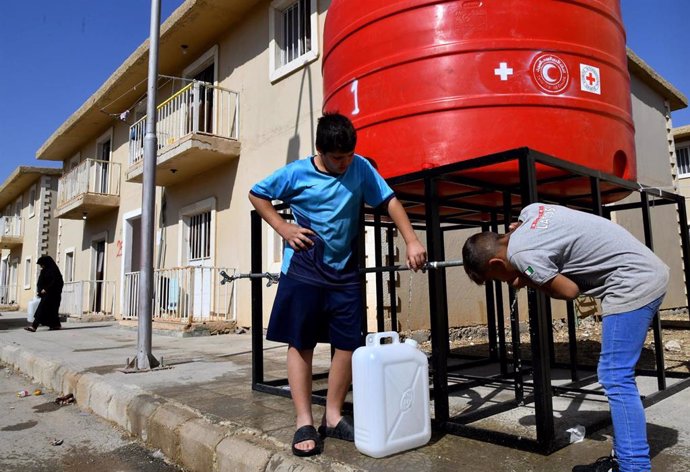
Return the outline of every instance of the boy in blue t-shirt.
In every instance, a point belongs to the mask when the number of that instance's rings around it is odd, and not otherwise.
[[[322,436],[354,441],[354,430],[351,418],[342,416],[342,407],[351,382],[351,352],[362,345],[363,335],[361,322],[363,315],[362,297],[356,250],[362,204],[378,207],[384,205],[407,245],[407,265],[416,271],[426,263],[426,252],[413,230],[404,208],[394,195],[393,191],[365,158],[355,154],[356,132],[349,119],[339,114],[326,114],[318,120],[315,156],[288,164],[251,188],[249,198],[258,213],[286,242],[280,280],[266,336],[268,340],[288,343],[287,363],[288,379],[296,415],[297,430],[293,439],[292,452],[300,457],[318,454],[322,451]],[[330,342],[335,351],[329,373],[326,409],[318,434],[314,427],[311,404],[313,350],[317,342]],[[280,200],[290,205],[296,224],[285,221],[273,207],[271,200]]]

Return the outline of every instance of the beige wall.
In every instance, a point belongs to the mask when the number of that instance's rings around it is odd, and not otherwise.
[[[20,309],[26,309],[28,303],[36,294],[36,285],[38,273],[37,259],[44,254],[55,257],[55,246],[57,231],[57,224],[52,215],[52,205],[54,205],[57,186],[57,178],[52,176],[37,176],[36,180],[30,185],[25,188],[21,195],[22,205],[20,215],[22,219],[23,231],[22,246],[5,251],[9,256],[10,260],[14,259],[18,260],[17,269],[17,303]],[[30,213],[30,197],[32,188],[35,188],[34,211]],[[26,262],[27,257],[31,259],[28,269],[28,277]],[[12,202],[12,215],[14,210],[17,199]],[[43,234],[44,227],[47,232],[47,238]],[[28,284],[24,284],[26,278]]]
[[[669,144],[670,134],[670,122],[667,118],[668,112],[667,105],[663,98],[636,77],[632,76],[631,85],[633,120],[635,124],[635,140],[637,159],[638,182],[648,187],[658,187],[666,191],[674,192],[671,165]],[[655,253],[670,267],[671,273],[669,288],[662,307],[666,308],[687,306],[685,294],[684,275],[682,269],[680,241],[677,212],[672,206],[653,208],[651,214],[652,237]],[[642,241],[644,241],[641,210],[616,213],[612,218],[627,229]],[[639,202],[639,194],[634,194],[623,201]]]

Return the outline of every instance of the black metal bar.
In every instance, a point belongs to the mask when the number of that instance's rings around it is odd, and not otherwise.
[[[551,299],[547,297],[545,304],[546,329],[547,339],[548,344],[549,348],[549,353],[550,365],[552,369],[555,361],[555,344],[553,332],[553,324],[552,303]]]
[[[384,318],[384,307],[383,284],[383,272],[378,270],[375,274],[376,304],[377,332],[381,332],[385,331]],[[375,249],[374,256],[375,266],[380,267],[383,265],[381,227],[381,215],[377,212],[374,216],[374,239]]]
[[[498,360],[498,355],[496,317],[496,309],[493,288],[491,283],[484,283],[487,314],[487,323],[489,347],[489,358],[493,360]],[[488,231],[489,229],[488,224],[482,224],[482,231]],[[492,214],[492,223],[495,227],[496,216],[494,211]]]
[[[507,355],[505,329],[505,316],[503,296],[503,289],[501,281],[494,281],[490,283],[492,285],[495,296],[496,312],[497,325],[498,343],[498,353],[501,373],[505,375],[508,371],[507,364]]]
[[[516,291],[509,286],[509,294],[510,310],[509,314],[511,326],[512,360],[513,370],[516,374],[514,378],[515,400],[519,403],[524,403],[524,387],[523,376],[521,375],[522,369],[522,354],[520,336],[519,313],[519,309]]]
[[[260,278],[251,279],[252,320],[251,325],[252,347],[252,389],[256,389],[258,384],[264,381],[263,348],[263,305],[262,282]],[[251,250],[251,270],[256,273],[260,272],[262,268],[262,227],[261,218],[256,211],[252,211],[250,218]]]
[[[429,288],[430,320],[432,347],[431,363],[433,368],[434,407],[434,418],[438,421],[446,421],[449,416],[449,407],[447,377],[447,361],[449,350],[448,327],[448,317],[445,269],[428,271]],[[431,178],[425,178],[426,213],[427,239],[427,252],[431,260],[444,260],[444,251],[443,234],[440,230],[441,222],[439,212],[437,182]]]
[[[395,271],[389,271],[389,285],[390,307],[391,329],[394,331],[398,331],[397,309],[397,298],[396,275]],[[394,232],[393,228],[388,227],[386,232],[387,236],[388,258],[387,264],[392,266],[395,262],[395,255]]]
[[[365,208],[363,203],[360,209],[360,217],[357,223],[358,224],[357,249],[358,263],[361,267],[365,265],[366,250],[365,235]],[[368,325],[367,306],[366,277],[364,272],[360,269],[360,287],[362,304],[361,319],[361,324],[363,336],[362,339],[362,345],[364,345],[364,336],[369,332]],[[335,349],[331,344],[331,360],[335,353]],[[381,250],[378,247],[376,251]]]
[[[556,443],[545,445],[539,441],[522,436],[518,436],[506,433],[484,429],[468,425],[460,424],[451,420],[441,424],[434,422],[431,423],[449,433],[459,435],[473,439],[518,449],[530,452],[534,452],[546,455],[557,449]],[[563,442],[562,446],[567,445]]]
[[[639,209],[641,204],[637,203],[625,203],[623,204],[607,204],[606,209],[610,212],[622,211],[624,210]],[[662,199],[655,201],[654,206],[662,206],[672,204],[676,204],[676,200],[666,200]]]
[[[690,297],[690,240],[685,199],[681,197],[677,199],[677,210],[680,229],[681,246],[683,263],[686,292],[686,306],[688,308],[689,317],[690,315],[690,300],[687,298]]]
[[[603,216],[600,180],[596,177],[590,177],[591,194],[592,202],[592,209],[594,214],[598,216]]]
[[[529,148],[524,147],[505,151],[485,156],[458,162],[407,174],[386,180],[392,186],[415,181],[423,181],[430,178],[434,178],[446,174],[458,172],[465,170],[516,160],[529,153]],[[485,185],[489,188],[491,183],[487,182]]]
[[[654,345],[657,376],[658,389],[663,391],[666,387],[664,352],[660,319],[658,309],[652,321],[652,325],[654,337]],[[640,192],[645,243],[649,249],[653,251],[653,238],[651,226],[651,220],[648,195],[645,191]]]
[[[576,319],[574,303],[572,300],[566,301],[568,334],[569,352],[570,369],[572,381],[578,381],[579,379],[577,354]]]
[[[531,347],[534,384],[536,426],[538,443],[545,449],[552,449],[555,439],[552,394],[550,382],[550,368],[548,337],[546,333],[547,326],[545,308],[545,295],[532,289],[528,289],[528,303]],[[523,188],[522,199],[523,207],[538,201],[537,179],[536,166],[534,155],[530,152],[526,157],[520,160],[520,180]]]

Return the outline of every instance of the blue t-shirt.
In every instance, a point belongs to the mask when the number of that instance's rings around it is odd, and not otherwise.
[[[282,272],[305,282],[325,286],[359,284],[356,250],[360,213],[363,202],[375,208],[393,198],[393,191],[367,160],[356,154],[351,164],[343,174],[338,175],[323,172],[317,169],[313,157],[293,162],[283,167],[252,187],[251,193],[257,197],[268,200],[280,200],[289,205],[297,224],[302,227],[311,229],[317,236],[313,238],[314,244],[310,249],[295,252],[289,245],[285,243]]]

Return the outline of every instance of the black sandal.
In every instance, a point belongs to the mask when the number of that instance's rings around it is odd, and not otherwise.
[[[322,437],[329,437],[347,441],[354,442],[354,430],[353,419],[348,416],[343,416],[335,427],[328,427],[324,424],[319,427],[319,432]]]
[[[36,332],[36,329],[31,326],[27,326],[29,327],[24,327],[24,330],[31,332]]]
[[[292,451],[295,456],[304,457],[320,454],[322,451],[322,441],[318,434],[316,429],[311,425],[306,425],[297,429],[294,434],[292,444]],[[314,441],[315,445],[313,448],[305,450],[296,448],[296,444],[310,440]]]

